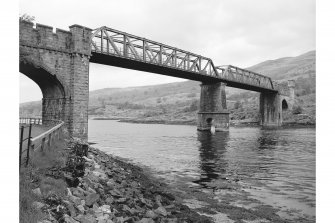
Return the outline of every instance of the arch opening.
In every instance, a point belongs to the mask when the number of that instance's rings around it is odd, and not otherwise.
[[[57,77],[49,72],[41,66],[37,66],[32,62],[20,61],[19,67],[19,71],[33,81],[38,85],[41,91],[43,96],[42,101],[42,119],[44,123],[48,123],[49,120],[64,120],[65,93],[65,89],[61,82],[57,78]]]
[[[284,100],[286,99],[282,100],[282,110],[287,110],[288,108],[288,104],[286,100]]]
[[[212,118],[208,118],[207,117],[206,122],[208,125],[212,125],[213,119]]]

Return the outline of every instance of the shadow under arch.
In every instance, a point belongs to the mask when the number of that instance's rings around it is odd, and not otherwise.
[[[47,125],[49,120],[65,120],[65,105],[67,93],[66,87],[64,85],[57,77],[57,76],[44,66],[41,64],[26,58],[20,58],[19,71],[37,84],[41,90],[43,96],[42,103],[42,119],[44,124],[45,122]]]

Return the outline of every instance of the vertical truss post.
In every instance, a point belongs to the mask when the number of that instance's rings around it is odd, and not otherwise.
[[[126,43],[127,39],[126,41],[126,36],[124,33],[123,38],[123,43],[124,57],[128,57],[128,55],[127,42]]]
[[[146,62],[146,42],[147,41],[143,40],[143,61]]]
[[[159,57],[159,63],[162,64],[162,46],[160,46]]]
[[[103,52],[103,31],[101,29],[101,52]]]
[[[107,50],[107,53],[109,53],[109,40],[107,38],[106,43],[107,47],[106,45]]]

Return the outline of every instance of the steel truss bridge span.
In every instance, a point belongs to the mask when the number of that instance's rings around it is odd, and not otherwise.
[[[206,57],[173,47],[154,41],[113,29],[103,26],[103,27],[93,30],[91,38],[91,55],[90,62],[115,66],[171,76],[198,81],[205,83],[223,82],[228,85],[226,86],[261,92],[278,92],[277,85],[269,77],[247,70],[230,65],[224,66],[215,66],[212,60]]]

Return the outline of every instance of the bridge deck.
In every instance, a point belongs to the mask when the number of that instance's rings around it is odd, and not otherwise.
[[[215,67],[211,59],[167,45],[129,34],[106,27],[102,27],[93,31],[91,45],[92,56],[90,62],[114,66],[143,71],[192,80],[204,82],[216,82],[220,81],[226,83],[227,86],[261,92],[276,92],[278,91],[270,78],[260,74],[229,65],[227,66]]]

